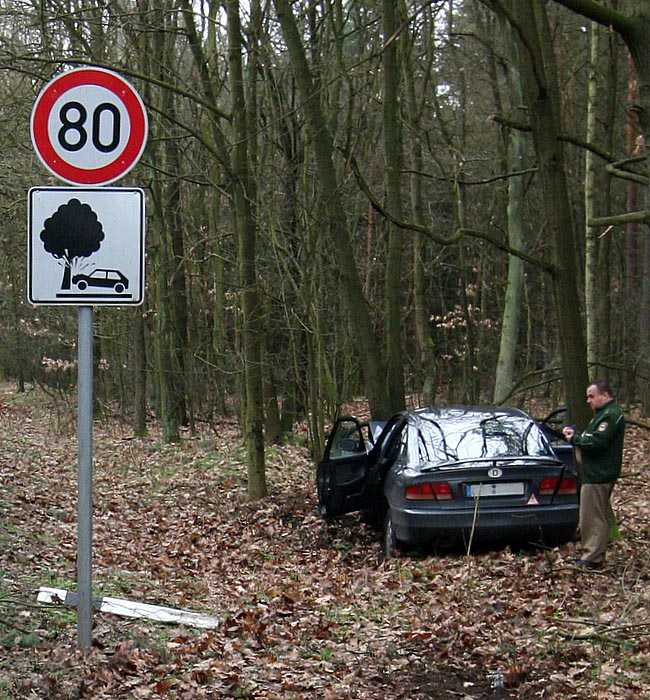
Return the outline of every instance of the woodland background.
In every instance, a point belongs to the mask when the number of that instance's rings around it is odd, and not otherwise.
[[[366,396],[373,416],[384,417],[410,403],[504,401],[524,406],[536,396],[567,405],[578,423],[585,421],[584,388],[590,374],[610,376],[622,402],[647,407],[650,262],[645,206],[648,183],[645,149],[649,74],[644,52],[650,2],[615,1],[338,0],[190,2],[186,0],[22,0],[2,3],[0,37],[0,235],[4,254],[0,261],[0,372],[22,389],[30,382],[69,402],[76,382],[76,317],[69,308],[31,307],[25,301],[25,226],[28,187],[53,183],[38,162],[29,138],[29,116],[35,99],[47,80],[72,66],[99,65],[119,71],[139,89],[148,109],[151,135],[142,162],[118,184],[144,187],[147,193],[147,290],[142,308],[95,310],[96,410],[119,414],[142,436],[156,417],[166,442],[177,441],[184,428],[234,414],[243,427],[250,499],[266,495],[264,448],[289,434],[298,420],[307,419],[311,454],[321,454],[326,424],[352,396]]]

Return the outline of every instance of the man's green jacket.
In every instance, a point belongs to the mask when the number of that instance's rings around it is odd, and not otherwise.
[[[582,434],[575,432],[571,439],[571,444],[579,448],[581,453],[581,482],[589,484],[611,483],[620,475],[622,463],[622,456],[625,425],[625,419],[621,409],[612,399],[596,411],[592,420]]]

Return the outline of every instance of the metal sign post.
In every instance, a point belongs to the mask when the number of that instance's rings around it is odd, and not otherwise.
[[[78,491],[77,514],[78,547],[77,556],[77,631],[79,648],[87,648],[91,646],[92,638],[92,526],[93,414],[93,306],[83,306],[78,309]]]

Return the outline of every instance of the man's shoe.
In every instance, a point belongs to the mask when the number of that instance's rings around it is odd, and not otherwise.
[[[602,568],[602,562],[595,562],[587,560],[577,559],[574,563],[575,567],[582,570],[594,570]]]

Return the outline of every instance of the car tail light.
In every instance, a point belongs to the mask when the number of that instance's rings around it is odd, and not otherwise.
[[[557,491],[558,495],[577,495],[577,483],[575,479],[571,477],[566,477],[561,479],[560,485]]]
[[[446,482],[425,482],[408,485],[405,489],[405,498],[408,500],[451,500],[454,498],[451,486]]]
[[[553,495],[557,486],[559,481],[559,477],[545,477],[541,482],[538,493],[542,496]]]
[[[577,492],[577,481],[571,477],[565,477],[560,479],[560,477],[545,477],[541,482],[538,492],[540,496],[546,496],[555,494],[560,495],[575,495]]]

